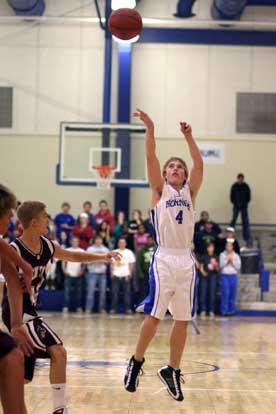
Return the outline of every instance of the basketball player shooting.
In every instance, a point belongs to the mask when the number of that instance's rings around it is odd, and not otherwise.
[[[194,212],[195,200],[203,179],[203,161],[197,145],[192,135],[192,127],[185,122],[180,122],[180,129],[186,140],[193,163],[190,176],[188,176],[188,169],[186,163],[182,158],[174,157],[167,160],[161,172],[160,164],[156,154],[156,146],[154,134],[154,123],[146,113],[139,109],[132,115],[139,118],[147,126],[145,142],[148,178],[151,190],[151,217],[155,232],[156,250],[151,260],[150,273],[150,293],[136,309],[148,314],[142,324],[136,346],[135,354],[130,358],[124,380],[125,389],[130,392],[135,392],[138,386],[140,370],[145,360],[144,355],[151,341],[155,335],[160,322],[164,317],[168,309],[174,318],[170,338],[170,351],[169,364],[159,369],[157,374],[166,387],[171,397],[181,402],[184,398],[181,388],[182,377],[180,366],[182,356],[186,340],[188,322],[192,319],[194,311],[195,266],[191,248],[194,230]]]
[[[34,348],[34,354],[27,356],[25,354],[25,383],[29,382],[33,379],[36,358],[50,358],[50,381],[52,388],[53,410],[53,414],[67,414],[67,410],[65,394],[66,382],[66,351],[61,340],[57,335],[36,311],[36,307],[39,290],[45,279],[47,266],[54,256],[55,258],[66,261],[88,263],[98,261],[107,261],[120,260],[121,256],[118,252],[109,252],[105,254],[90,253],[84,252],[76,252],[62,249],[59,244],[50,240],[45,236],[48,231],[48,217],[45,205],[38,201],[28,201],[21,204],[17,212],[19,220],[21,221],[23,228],[23,234],[12,242],[11,245],[22,259],[23,259],[32,266],[32,291],[30,295],[27,291],[23,297],[23,311],[20,318],[20,327],[24,322],[24,327],[28,333],[29,337]],[[9,301],[9,294],[4,296],[2,311],[2,318],[6,326],[11,330],[11,317]]]

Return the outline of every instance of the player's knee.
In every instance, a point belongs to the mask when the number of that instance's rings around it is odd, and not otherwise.
[[[61,345],[56,345],[51,348],[51,357],[52,361],[60,364],[63,363],[65,364],[67,360],[67,353],[65,348]]]
[[[157,327],[159,325],[160,321],[160,319],[158,319],[150,315],[149,314],[148,319],[152,325],[156,326]]]
[[[182,330],[186,330],[188,326],[188,321],[174,321],[174,323],[177,327],[178,328]]]

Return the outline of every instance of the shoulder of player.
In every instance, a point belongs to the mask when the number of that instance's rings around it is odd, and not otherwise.
[[[55,250],[55,243],[47,237],[45,236],[40,236],[41,241],[42,239],[42,243],[44,242],[48,247],[52,255],[54,254]]]

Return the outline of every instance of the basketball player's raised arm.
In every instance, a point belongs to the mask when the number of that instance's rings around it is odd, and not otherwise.
[[[200,188],[203,178],[203,160],[200,151],[192,134],[192,129],[190,125],[185,122],[180,122],[180,128],[185,138],[188,145],[190,154],[193,161],[193,163],[190,175],[189,182],[188,182],[190,187],[192,198],[193,203]]]
[[[146,113],[139,109],[137,109],[133,114],[134,117],[138,117],[145,124],[146,128],[145,147],[146,151],[147,169],[149,183],[151,188],[161,193],[164,185],[164,180],[161,174],[161,170],[159,161],[156,155],[156,146],[154,132],[154,124],[150,117]]]
[[[92,253],[76,251],[72,251],[63,249],[60,246],[57,242],[54,242],[55,249],[54,256],[58,259],[69,262],[80,262],[84,263],[97,262],[109,262],[113,260],[121,260],[121,256],[119,252],[113,251],[103,254]]]

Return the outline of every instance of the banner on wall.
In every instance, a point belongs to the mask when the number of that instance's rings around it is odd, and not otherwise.
[[[201,143],[199,143],[199,144],[199,148],[205,164],[224,164],[225,162],[225,148],[224,144]]]

